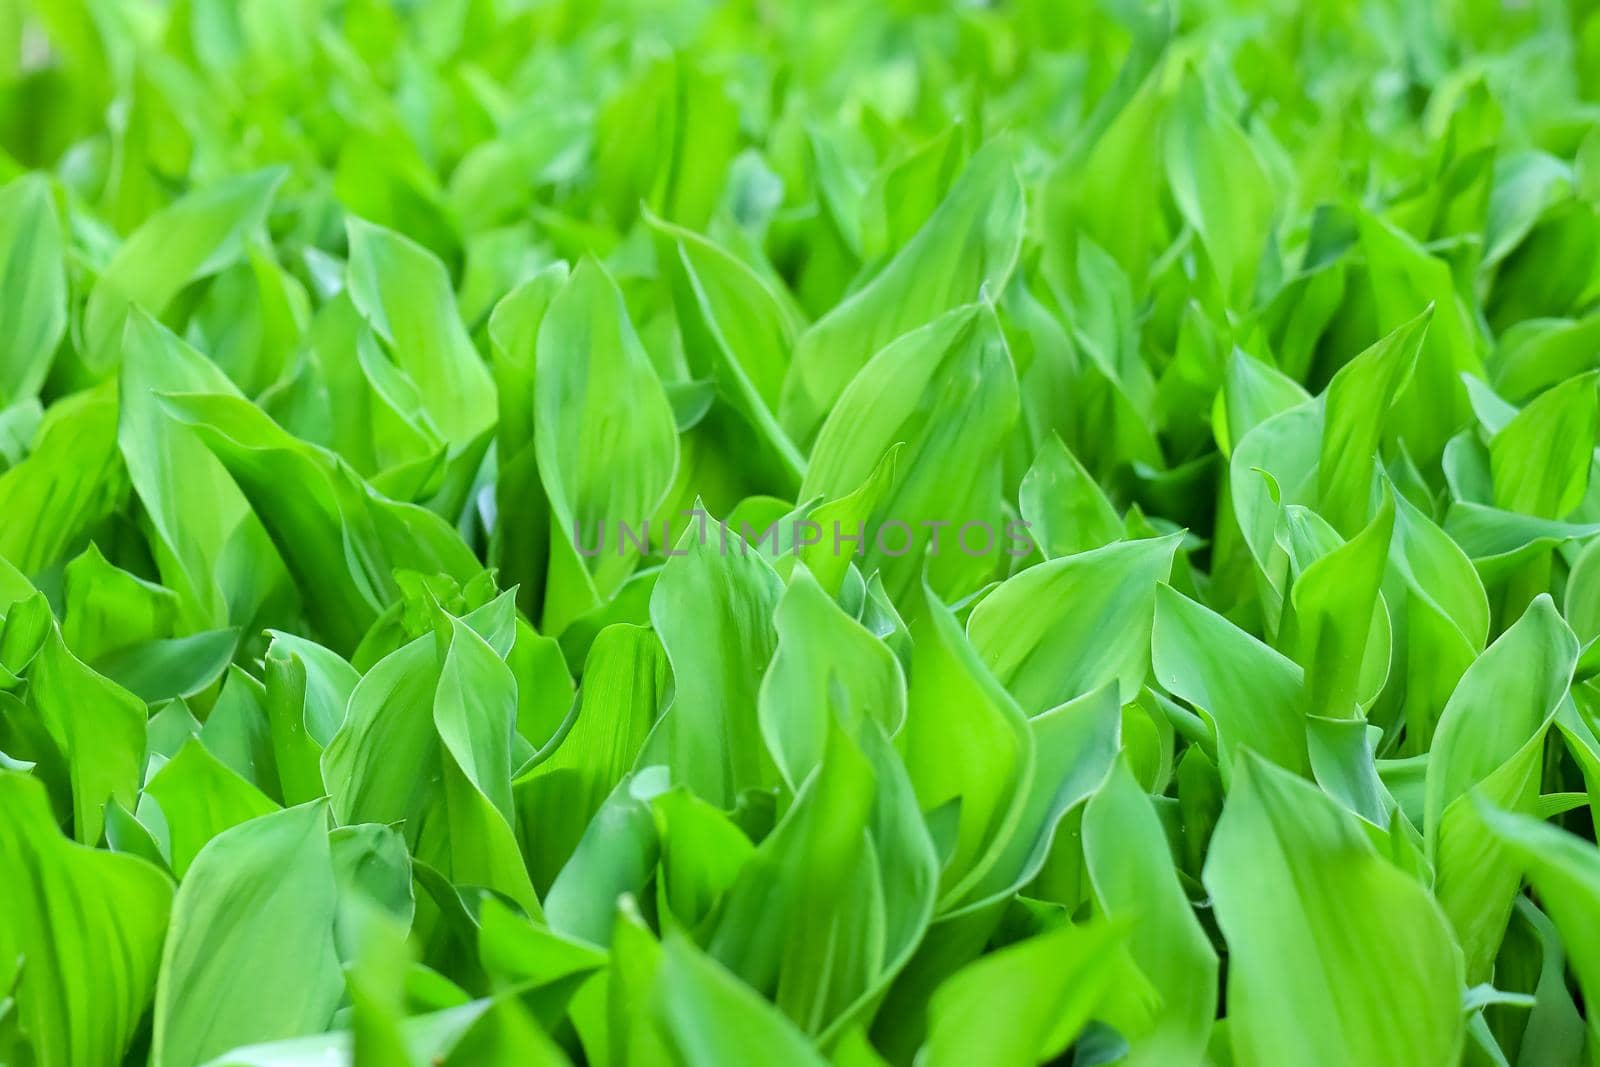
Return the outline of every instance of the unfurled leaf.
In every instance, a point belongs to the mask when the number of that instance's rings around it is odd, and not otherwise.
[[[84,548],[90,531],[115,511],[126,493],[126,483],[117,452],[117,400],[113,384],[109,382],[56,403],[40,425],[27,458],[0,475],[0,513],[28,518],[0,525],[0,554],[23,574],[33,574]]]
[[[1166,124],[1165,160],[1167,176],[1173,195],[1189,224],[1198,232],[1223,288],[1235,306],[1248,307],[1258,267],[1273,218],[1273,198],[1269,178],[1247,134],[1208,95],[1199,78],[1190,78],[1179,92],[1170,122]]]
[[[1137,784],[1124,761],[1119,761],[1086,806],[1083,823],[1085,863],[1097,900],[1113,921],[1128,921],[1128,952],[1165,1001],[1154,1025],[1144,1034],[1129,1034],[1129,1063],[1153,1065],[1189,1061],[1202,1055],[1212,1024],[1218,976],[1217,957],[1184,893],[1154,803]]]
[[[1460,1001],[1462,964],[1445,916],[1423,886],[1381,856],[1355,820],[1312,785],[1258,758],[1247,757],[1237,766],[1223,817],[1212,840],[1205,876],[1229,950],[1227,993],[1229,1035],[1236,1063],[1252,1065],[1455,1062],[1464,1040]],[[1338,1014],[1325,1011],[1331,998],[1338,998]]]
[[[1328,386],[1318,469],[1319,510],[1343,537],[1352,538],[1369,520],[1372,499],[1373,459],[1381,442],[1389,407],[1409,380],[1433,316],[1431,308],[1389,334],[1340,369]]]
[[[1158,585],[1168,578],[1178,536],[1124,542],[1053,560],[1028,568],[1000,585],[975,607],[968,622],[968,634],[979,655],[1029,714],[1035,714],[1116,681],[1124,700],[1132,698],[1148,669],[1151,627]]]
[[[914,644],[908,695],[907,726],[898,744],[922,810],[932,812],[942,808],[954,817],[954,826],[945,830],[941,898],[953,898],[980,879],[995,861],[1019,815],[1035,758],[1027,718],[1019,705],[982,662],[947,609],[927,593],[924,610],[912,631]]]
[[[808,444],[847,386],[875,354],[897,338],[952,309],[987,297],[996,298],[1015,264],[1024,221],[1024,196],[1005,145],[996,145],[975,157],[934,215],[867,286],[844,301],[802,335],[795,350],[780,410],[783,424],[797,443]]]
[[[790,788],[797,789],[819,763],[835,725],[851,736],[859,736],[870,722],[890,737],[898,731],[907,713],[903,671],[888,647],[831,601],[807,571],[798,570],[775,608],[774,621],[780,641],[759,691],[760,726],[768,748]]]
[[[422,408],[446,440],[461,447],[492,426],[494,419],[494,393],[490,374],[458,318],[446,270],[430,253],[402,236],[355,218],[349,222],[349,294],[357,309],[392,350],[396,364],[415,385]]]
[[[1151,656],[1154,675],[1168,691],[1193,705],[1213,723],[1225,781],[1245,747],[1283,767],[1301,773],[1308,769],[1305,733],[1305,697],[1300,667],[1199,604],[1163,585],[1157,587]]]
[[[1586,920],[1600,901],[1600,859],[1591,843],[1530,817],[1503,811],[1484,801],[1477,802],[1477,813],[1482,825],[1511,856],[1538,891],[1570,954],[1572,970],[1586,999],[1600,990],[1600,944],[1595,943],[1593,926]],[[1589,1043],[1596,1041],[1600,1027],[1591,1018],[1587,1027]]]
[[[575,849],[592,817],[631,769],[664,704],[670,671],[659,639],[646,628],[620,624],[603,629],[589,650],[574,719],[554,742],[555,750],[515,784],[514,790],[524,829],[524,849],[536,886],[548,886]]]
[[[1425,827],[1429,851],[1437,871],[1437,895],[1457,931],[1466,956],[1469,981],[1485,978],[1508,919],[1519,878],[1518,869],[1484,832],[1473,792],[1499,807],[1526,811],[1540,791],[1544,736],[1569,686],[1578,655],[1576,640],[1548,597],[1542,596],[1466,671],[1441,715],[1430,754],[1426,780]]]
[[[860,528],[842,533],[862,537],[866,569],[880,569],[892,597],[910,596],[926,553],[934,589],[953,596],[971,592],[1018,550],[1015,532],[1004,520],[997,462],[1001,442],[1016,420],[1018,401],[1012,361],[992,307],[974,305],[958,308],[895,340],[871,359],[844,391],[820,430],[799,498],[841,498],[865,482],[881,458],[895,443],[905,443],[895,462],[895,481]],[[833,536],[836,553],[841,550],[837,531],[820,531],[819,536]]]
[[[72,791],[74,836],[81,844],[98,844],[103,824],[103,810],[109,801],[131,808],[144,771],[146,707],[136,696],[84,665],[67,648],[59,632],[52,626],[30,668],[27,702],[58,747],[69,771]]]
[[[28,776],[0,771],[0,858],[11,875],[0,881],[0,900],[7,918],[0,931],[7,980],[17,982],[9,994],[26,1042],[30,1062],[82,1067],[120,1061],[154,995],[173,886],[160,870],[139,858],[92,850],[63,838],[55,826],[42,786]]]
[[[402,566],[426,574],[444,573],[464,583],[482,568],[449,525],[432,512],[381,496],[333,455],[294,438],[243,399],[217,394],[188,393],[166,399],[168,410],[189,426],[239,485],[302,589],[314,618],[336,648],[353,648],[382,609],[399,597],[394,571]]]
[[[1029,536],[1048,558],[1067,556],[1101,547],[1124,536],[1122,521],[1101,488],[1057,437],[1052,437],[1041,447],[1020,487],[1020,511],[1029,524]]]
[[[1563,519],[1580,503],[1588,486],[1596,436],[1597,410],[1597,377],[1592,373],[1575,377],[1541,394],[1495,435],[1490,447],[1491,471],[1495,488],[1494,505],[1507,510],[1550,519]]]
[[[1104,922],[1086,927],[1064,924],[1055,930],[985,956],[947,980],[935,994],[930,1009],[930,1033],[921,1060],[931,1065],[1038,1063],[1056,1058],[1098,1008],[1109,986],[1119,978],[1113,953],[1124,934],[1115,925]],[[1003,1011],[1012,1022],[1001,1032],[987,1027],[983,1021]]]
[[[244,255],[247,241],[261,227],[276,190],[286,176],[282,169],[265,169],[245,174],[198,190],[145,221],[119,249],[91,289],[84,315],[85,364],[92,372],[103,373],[114,365],[118,356],[118,342],[130,308],[139,307],[160,316],[183,287],[198,279],[217,273]]]
[[[534,432],[540,476],[551,506],[552,553],[543,622],[544,630],[558,635],[573,619],[609,598],[637,564],[638,551],[624,531],[643,531],[645,538],[677,470],[677,433],[667,397],[637,335],[615,284],[597,262],[584,260],[553,299],[538,331]]]
[[[698,537],[692,529],[664,569],[650,600],[650,614],[672,667],[676,692],[662,724],[668,757],[679,781],[706,800],[730,809],[745,790],[762,788],[775,780],[772,759],[763,743],[757,709],[760,684],[779,638],[772,618],[782,590],[778,579],[764,558],[740,540],[724,551],[717,536]]]
[[[189,741],[149,779],[143,796],[160,806],[160,825],[166,844],[166,857],[175,875],[181,880],[202,848],[219,834],[235,826],[276,811],[280,807],[247,780],[221,762],[197,738]]]
[[[238,1046],[321,1031],[331,1022],[344,988],[332,935],[337,893],[328,839],[326,804],[313,803],[254,819],[222,833],[203,848],[174,899],[156,998],[151,1059],[159,1067],[199,1064]]]
[[[0,249],[4,249],[5,272],[0,273],[0,290],[5,293],[0,320],[7,340],[0,347],[0,409],[36,394],[49,373],[56,348],[67,326],[67,293],[63,236],[48,180],[39,174],[17,179],[0,188]]]
[[[682,1063],[724,1067],[772,1058],[801,1067],[817,1067],[826,1062],[800,1033],[773,1008],[718,965],[681,940],[671,938],[662,946],[655,1012],[666,1041]]]
[[[1362,681],[1369,655],[1378,654],[1383,675],[1388,670],[1387,608],[1380,595],[1395,520],[1393,499],[1388,498],[1377,516],[1349,541],[1316,560],[1297,577],[1291,594],[1292,614],[1285,626],[1284,640],[1304,670],[1308,705],[1312,713],[1337,718],[1351,715],[1367,695]],[[1384,641],[1368,642],[1376,631]]]

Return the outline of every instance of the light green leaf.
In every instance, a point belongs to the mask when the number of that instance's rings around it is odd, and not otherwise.
[[[670,671],[660,640],[648,628],[619,624],[604,628],[589,648],[574,716],[553,743],[555,749],[515,783],[516,804],[522,816],[524,852],[537,889],[549,886],[573,852],[590,821],[619,782],[629,773],[668,696]]]
[[[777,777],[762,739],[758,711],[760,683],[779,640],[772,620],[783,587],[764,558],[737,539],[724,551],[716,536],[699,537],[690,529],[663,570],[650,601],[650,616],[672,666],[676,690],[662,727],[674,780],[720,808],[731,809],[743,791],[771,785]]]
[[[1289,770],[1302,773],[1309,769],[1305,736],[1305,697],[1300,667],[1214,613],[1164,585],[1157,587],[1151,653],[1153,671],[1163,687],[1205,713],[1215,730],[1222,774],[1226,782],[1245,747]]]
[[[150,218],[121,245],[90,291],[84,314],[84,358],[87,368],[96,375],[106,372],[116,363],[123,325],[131,307],[141,307],[153,315],[162,315],[179,292],[193,281],[216,274],[244,256],[248,242],[262,226],[275,193],[287,173],[278,167],[251,172],[196,190]]]
[[[775,608],[774,621],[778,636],[778,646],[760,687],[758,704],[762,736],[789,788],[796,791],[821,759],[834,725],[855,738],[870,721],[890,737],[898,731],[906,715],[905,680],[899,663],[884,643],[848,615],[820,587],[807,570],[797,569]]]
[[[121,1061],[154,993],[172,893],[171,883],[156,867],[136,857],[91,850],[63,838],[56,827],[42,786],[31,777],[7,771],[0,773],[0,858],[8,876],[0,879],[0,905],[7,919],[0,927],[6,981],[18,979],[12,961],[22,960],[21,980],[7,993],[26,1036],[30,1062],[68,1067],[93,1067]]]
[[[1040,563],[1010,578],[984,597],[971,612],[967,629],[973,647],[989,669],[1010,690],[1027,714],[1034,715],[1116,681],[1123,701],[1132,700],[1148,671],[1151,628],[1158,584],[1167,580],[1180,535],[1117,543]]]
[[[396,364],[416,386],[421,407],[448,442],[461,447],[494,425],[494,381],[461,323],[445,268],[429,251],[401,235],[354,217],[348,221],[349,256],[348,283],[351,301],[390,348]]]
[[[482,567],[449,525],[426,509],[388,499],[358,478],[348,466],[328,452],[294,438],[254,406],[241,399],[218,394],[184,394],[165,398],[167,409],[192,428],[240,486],[294,576],[315,622],[336,649],[353,649],[383,609],[400,595],[393,572],[402,567],[430,576],[441,572],[463,583],[478,574]]]
[[[1539,893],[1540,899],[1560,932],[1570,958],[1571,968],[1587,1002],[1600,993],[1600,943],[1596,943],[1594,926],[1590,919],[1600,902],[1600,854],[1592,843],[1525,815],[1500,810],[1484,800],[1475,801],[1479,821],[1515,859]],[[1600,1023],[1590,1015],[1588,1019],[1588,1041],[1591,1046],[1600,1038]]]
[[[1544,737],[1569,686],[1579,653],[1576,639],[1547,596],[1540,596],[1515,623],[1467,669],[1440,718],[1428,761],[1425,800],[1426,843],[1436,868],[1436,894],[1455,928],[1466,956],[1468,980],[1486,980],[1510,915],[1521,872],[1481,825],[1480,812],[1467,795],[1475,791],[1498,807],[1526,811],[1540,791]]]
[[[656,516],[678,467],[677,429],[667,397],[630,320],[615,283],[596,261],[582,261],[546,311],[538,334],[534,432],[540,475],[552,509],[552,555],[542,629],[558,635],[573,619],[609,598],[637,564],[637,553],[623,536],[622,523],[637,531]]]
[[[1356,820],[1309,783],[1257,757],[1238,761],[1227,803],[1210,848],[1204,874],[1229,951],[1227,992],[1228,1028],[1235,1063],[1242,1067],[1311,1065],[1453,1063],[1461,1054],[1464,1031],[1460,1005],[1462,965],[1445,917],[1424,888],[1378,854]]]
[[[1161,1011],[1148,1033],[1126,1035],[1130,1043],[1129,1065],[1158,1065],[1200,1061],[1211,1030],[1218,982],[1218,959],[1179,882],[1167,837],[1152,799],[1140,788],[1123,759],[1118,761],[1085,809],[1083,826],[1085,865],[1099,906],[1114,921],[1127,922],[1128,948],[1132,958],[1162,997]]]
[[[93,845],[100,841],[105,804],[114,801],[131,810],[144,773],[146,708],[142,700],[86,666],[69,651],[53,624],[30,670],[27,697],[29,708],[39,717],[65,759],[71,779],[74,837],[81,843]]]
[[[164,949],[155,1005],[151,1060],[154,1067],[192,1067],[238,1046],[319,1032],[330,1025],[344,988],[333,938],[336,888],[328,840],[326,805],[314,802],[255,819],[223,832],[202,849],[172,903],[172,926]]]
[[[896,485],[885,493],[860,531],[866,547],[862,568],[881,571],[886,589],[895,599],[913,595],[926,551],[935,590],[954,597],[971,592],[1008,563],[1016,541],[1003,519],[999,456],[1002,442],[1016,421],[1019,401],[1011,358],[993,308],[987,304],[960,307],[899,338],[877,353],[844,389],[819,432],[799,499],[844,497],[862,485],[891,446],[904,442],[894,466]]]
[[[1029,525],[1029,536],[1049,560],[1099,548],[1124,537],[1122,520],[1100,487],[1056,435],[1052,435],[1042,444],[1020,486],[1020,512]]]
[[[899,337],[951,310],[984,297],[997,298],[1017,261],[1024,221],[1024,196],[1006,144],[995,143],[976,155],[933,216],[868,285],[848,297],[799,337],[778,414],[793,439],[803,446],[810,443],[853,379],[877,353]]]
[[[656,1016],[680,1064],[698,1067],[738,1067],[743,1064],[772,1061],[804,1067],[820,1067],[827,1062],[804,1037],[769,1004],[682,938],[669,938],[662,947],[660,969],[656,982]]]
[[[932,1067],[957,1067],[1049,1062],[1062,1053],[1097,1009],[1118,974],[1114,955],[1126,933],[1112,923],[1100,922],[1080,927],[1067,922],[1052,931],[1001,949],[968,965],[941,985],[930,1004],[929,1039],[918,1059]],[[996,1029],[988,1022],[1003,1015],[1009,1024]]]
[[[1596,387],[1600,374],[1592,372],[1571,378],[1539,395],[1494,436],[1489,449],[1495,507],[1548,519],[1565,519],[1581,502],[1588,487],[1600,410]]]
[[[48,179],[38,173],[18,178],[0,188],[0,259],[6,266],[0,274],[0,292],[5,294],[0,305],[0,325],[6,337],[0,344],[0,410],[19,400],[37,395],[49,372],[56,349],[67,327],[67,291],[63,235]]]
[[[1408,383],[1433,317],[1432,307],[1393,331],[1345,365],[1334,376],[1325,393],[1325,409],[1318,474],[1318,510],[1344,538],[1351,539],[1368,523],[1372,501],[1373,459],[1382,440],[1390,405]]]

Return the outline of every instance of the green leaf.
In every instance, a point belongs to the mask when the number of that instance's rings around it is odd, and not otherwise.
[[[558,635],[574,618],[610,598],[636,565],[637,555],[620,526],[638,530],[655,517],[677,470],[678,448],[676,427],[667,397],[630,320],[615,283],[598,263],[589,258],[580,263],[547,310],[538,334],[534,431],[540,475],[552,509],[552,556],[542,629]]]
[[[897,743],[922,811],[955,810],[955,827],[945,848],[940,900],[955,900],[987,873],[1019,819],[1033,765],[1032,739],[1023,710],[983,663],[949,611],[926,590],[924,609],[912,625],[913,646],[906,727]]]
[[[934,215],[874,278],[799,337],[778,414],[793,439],[803,446],[812,440],[849,385],[877,353],[899,337],[938,318],[943,313],[1001,291],[1017,260],[1024,223],[1024,195],[1006,144],[995,143],[976,155]]]
[[[716,383],[718,399],[745,424],[739,431],[730,431],[730,443],[753,449],[741,458],[770,487],[791,493],[799,484],[806,462],[774,417],[800,323],[798,315],[760,275],[729,252],[701,236],[647,215],[646,219],[659,233],[667,253],[675,307],[685,336],[685,357],[695,378],[709,378]]]
[[[1526,873],[1560,932],[1571,961],[1571,967],[1586,1001],[1600,993],[1600,943],[1596,942],[1590,917],[1600,902],[1600,855],[1593,843],[1527,816],[1503,811],[1484,800],[1475,801],[1479,820]],[[1588,1020],[1588,1040],[1591,1045],[1600,1038],[1600,1025],[1592,1016]]]
[[[110,652],[172,635],[178,612],[178,599],[171,590],[140,578],[111,564],[94,544],[66,566],[64,574],[64,597],[67,604],[61,628],[66,645],[78,656],[92,663]]]
[[[211,840],[230,828],[279,810],[270,798],[215,757],[198,738],[190,740],[148,780],[143,796],[159,804],[168,860],[174,874],[182,880],[202,848]]]
[[[156,1067],[199,1064],[236,1046],[319,1032],[330,1024],[344,987],[333,940],[336,888],[328,839],[326,805],[316,802],[258,818],[221,833],[202,849],[174,899],[172,929],[166,941],[156,999],[151,1058]]]
[[[121,245],[90,291],[84,314],[84,361],[89,371],[98,376],[116,364],[120,336],[131,307],[139,306],[154,315],[162,315],[179,292],[193,281],[213,275],[245,256],[247,242],[262,226],[276,191],[286,175],[284,169],[270,168],[233,177],[191,193],[148,219]]]
[[[1309,769],[1305,736],[1305,696],[1301,670],[1297,665],[1206,608],[1163,585],[1157,587],[1151,653],[1153,671],[1161,685],[1205,715],[1215,731],[1222,775],[1226,782],[1245,747],[1291,771],[1302,773]]]
[[[237,1047],[205,1063],[203,1067],[292,1067],[309,1062],[354,1066],[351,1035],[347,1030]],[[405,1020],[400,1029],[403,1046],[415,1062],[445,1063],[445,1058],[493,1002],[482,999]]]
[[[1117,974],[1112,955],[1126,934],[1115,924],[1100,922],[1080,927],[1067,922],[1056,929],[982,957],[943,982],[930,1003],[929,1037],[919,1060],[933,1067],[1047,1062],[1061,1054],[1100,1005]],[[987,1023],[1003,1013],[1009,1025],[996,1029]]]
[[[311,641],[272,631],[264,667],[268,729],[283,798],[289,804],[303,803],[326,794],[319,763],[323,749],[342,724],[350,697],[361,676],[338,655]]]
[[[765,995],[808,1033],[827,1035],[867,1015],[892,978],[907,964],[933,913],[938,874],[932,841],[917,811],[912,787],[880,728],[870,720],[862,726],[859,743],[837,728],[830,730],[816,767],[799,787],[792,806],[739,872],[722,904],[708,944],[709,953]]]
[[[1425,800],[1427,846],[1436,868],[1436,893],[1461,942],[1470,982],[1486,979],[1505,930],[1521,875],[1516,865],[1483,829],[1478,809],[1467,795],[1475,792],[1498,807],[1527,810],[1541,789],[1544,737],[1568,689],[1579,653],[1576,639],[1547,596],[1540,596],[1516,622],[1467,669],[1440,718],[1428,763]]]
[[[1462,965],[1445,917],[1424,888],[1379,855],[1354,818],[1310,784],[1258,758],[1247,757],[1237,762],[1227,804],[1211,844],[1204,874],[1229,951],[1227,991],[1228,1027],[1235,1062],[1244,1065],[1447,1063],[1460,1057],[1464,1033],[1460,1005]]]
[[[1296,578],[1291,595],[1292,613],[1286,622],[1283,642],[1304,670],[1308,709],[1314,714],[1337,718],[1350,717],[1370,695],[1363,685],[1366,661],[1376,650],[1385,677],[1388,669],[1387,609],[1380,596],[1395,520],[1395,506],[1392,495],[1387,495],[1378,515],[1349,541],[1316,560]],[[1368,642],[1374,633],[1384,634],[1382,645]]]
[[[287,580],[266,531],[220,459],[212,455],[198,435],[165,410],[160,394],[170,392],[206,392],[238,397],[236,388],[203,354],[183,342],[142,311],[135,308],[122,335],[118,445],[132,485],[153,526],[152,550],[164,581],[181,599],[184,617],[197,627],[249,622],[275,584]]]
[[[53,624],[30,670],[27,700],[30,709],[39,717],[66,761],[71,780],[74,837],[83,844],[97,844],[101,837],[104,806],[112,800],[131,810],[144,773],[146,710],[144,703],[121,687],[85,666],[67,648]]]
[[[160,639],[120,649],[101,658],[96,665],[106,676],[147,702],[152,704],[180,697],[193,697],[208,689],[222,677],[238,648],[239,634],[233,630],[214,630],[176,638]]]
[[[1148,670],[1151,627],[1159,583],[1167,580],[1180,535],[1118,543],[1035,565],[1010,578],[984,597],[972,611],[966,630],[978,655],[1031,716],[1114,682],[1118,683],[1123,701],[1132,699]]]
[[[1343,537],[1352,538],[1367,524],[1371,513],[1373,461],[1386,426],[1388,408],[1408,383],[1433,317],[1432,307],[1372,345],[1335,374],[1325,393],[1325,409],[1318,474],[1319,511]]]
[[[1570,514],[1582,500],[1588,487],[1600,407],[1596,387],[1600,376],[1593,372],[1573,377],[1541,394],[1495,435],[1489,449],[1496,507],[1542,518],[1561,519]]]
[[[500,653],[461,619],[445,616],[438,623],[441,641],[448,635],[433,703],[433,725],[437,732],[450,863],[447,871],[457,884],[484,886],[506,894],[530,913],[538,913],[538,904],[516,843],[512,785],[512,745],[516,721],[516,681]]]
[[[663,570],[650,601],[650,616],[672,666],[676,692],[663,721],[664,741],[675,779],[704,799],[725,809],[732,808],[742,792],[767,786],[776,780],[771,757],[763,745],[758,710],[760,683],[779,640],[772,619],[783,587],[764,558],[737,539],[725,551],[717,537],[697,536],[690,530]]]
[[[796,791],[820,761],[835,724],[851,737],[858,737],[870,722],[891,737],[899,730],[907,712],[903,670],[887,646],[833,602],[806,570],[798,568],[777,604],[773,618],[778,636],[777,649],[760,687],[758,704],[762,736],[789,788]]]
[[[1404,680],[1403,703],[1409,752],[1423,751],[1431,741],[1434,726],[1461,676],[1487,642],[1490,617],[1489,606],[1483,585],[1465,552],[1444,531],[1402,496],[1395,496],[1395,524],[1390,546],[1390,569],[1385,578],[1384,597],[1395,618],[1396,653],[1393,676]]]
[[[669,938],[661,948],[661,962],[656,984],[656,1017],[680,1063],[714,1067],[736,1067],[741,1064],[771,1060],[804,1067],[818,1067],[827,1062],[803,1036],[772,1007],[682,938]]]
[[[1123,740],[1120,735],[1124,717],[1113,686],[1109,685],[1028,719],[1034,760],[1013,826],[996,839],[1001,848],[981,880],[968,891],[957,914],[984,907],[1022,890],[1045,868],[1067,817],[1101,785],[1114,763]]]
[[[669,785],[665,767],[647,767],[622,779],[595,815],[574,853],[544,899],[544,912],[553,930],[601,946],[608,946],[615,931],[627,925],[618,920],[619,905],[631,894],[638,894],[655,872],[661,844],[650,805]]]
[[[511,776],[516,707],[515,679],[492,640],[509,645],[512,632],[509,593],[462,620],[435,609],[434,632],[412,641],[384,658],[363,676],[350,694],[346,716],[321,756],[322,779],[329,785],[333,813],[341,824],[405,822],[406,841],[416,855],[432,864],[455,883],[498,890],[534,914],[539,907],[516,843]]]
[[[518,516],[518,521],[495,522],[490,559],[499,565],[509,584],[519,584],[519,603],[531,617],[537,617],[537,606],[542,599],[549,555],[550,519],[535,449],[534,410],[538,335],[543,319],[568,276],[564,262],[546,268],[510,292],[494,306],[487,325],[499,410],[496,441],[498,474],[494,486],[497,515]]]
[[[524,828],[523,850],[536,887],[548,887],[575,850],[592,817],[632,767],[668,696],[670,671],[660,640],[648,628],[621,624],[605,627],[591,646],[584,665],[582,685],[574,717],[553,743],[554,750],[515,783],[515,797]]]
[[[23,398],[36,396],[49,373],[55,353],[67,327],[67,289],[63,235],[50,184],[43,175],[31,173],[0,187],[0,244],[5,270],[0,275],[0,291],[5,294],[0,309],[0,321],[5,324],[6,339],[0,343],[0,410]]]
[[[1100,908],[1115,922],[1126,921],[1129,954],[1163,999],[1162,1010],[1148,1033],[1126,1035],[1130,1043],[1129,1063],[1155,1065],[1198,1060],[1203,1054],[1212,1026],[1218,982],[1217,954],[1189,903],[1175,869],[1169,844],[1153,801],[1138,785],[1124,760],[1119,760],[1085,809],[1083,825],[1085,865]]]
[[[11,875],[0,880],[0,904],[7,918],[0,930],[7,982],[18,980],[8,993],[32,1054],[27,1062],[86,1067],[121,1061],[154,994],[172,892],[171,882],[156,867],[136,857],[91,850],[63,838],[57,830],[42,785],[25,775],[0,771],[0,861]],[[20,980],[11,963],[22,960]]]
[[[27,516],[29,521],[0,524],[0,554],[23,574],[35,574],[84,548],[90,530],[118,509],[127,490],[116,445],[117,401],[112,382],[77,394],[53,405],[38,429],[29,457],[0,475],[0,514]]]
[[[1029,525],[1029,535],[1049,560],[1103,547],[1123,537],[1124,529],[1122,520],[1100,487],[1056,435],[1052,435],[1042,444],[1020,486],[1020,512]]]
[[[1268,175],[1247,133],[1211,99],[1199,77],[1189,77],[1174,103],[1171,121],[1165,125],[1165,172],[1173,195],[1185,219],[1196,229],[1230,302],[1237,307],[1249,307],[1257,270],[1273,220],[1274,201]]]
[[[896,484],[884,494],[861,529],[843,532],[863,537],[864,570],[878,569],[892,598],[912,596],[926,551],[935,590],[952,597],[969,593],[1007,563],[1016,550],[1014,533],[1002,519],[999,453],[1019,411],[1016,382],[1005,340],[991,305],[962,306],[899,338],[877,353],[843,391],[817,436],[799,499],[844,497],[866,482],[881,458],[895,443],[905,443],[895,462]],[[833,537],[836,554],[844,544],[833,530],[818,534]]]
[[[354,217],[348,221],[349,259],[347,280],[352,303],[389,347],[396,365],[417,387],[419,404],[446,440],[457,446],[463,445],[493,426],[495,405],[492,378],[459,319],[446,269],[430,252],[401,235]]]
[[[184,394],[165,398],[167,409],[192,428],[240,486],[294,576],[315,622],[336,649],[353,649],[384,608],[400,596],[393,572],[400,567],[430,575],[442,572],[463,583],[479,573],[482,566],[443,519],[425,509],[386,498],[356,476],[349,467],[328,452],[294,438],[246,400],[218,394]]]
[[[1465,414],[1465,397],[1458,377],[1463,371],[1482,378],[1481,341],[1467,305],[1457,291],[1448,265],[1388,222],[1363,212],[1358,221],[1359,241],[1367,257],[1378,332],[1389,333],[1415,321],[1420,311],[1431,305],[1435,308],[1411,378],[1397,400],[1392,424],[1418,462],[1429,462],[1437,456],[1452,429]]]

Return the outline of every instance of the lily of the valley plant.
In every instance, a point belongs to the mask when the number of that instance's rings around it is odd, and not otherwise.
[[[1583,0],[973,0],[12,0],[0,4],[0,1063],[8,1067],[816,1067],[1583,1067],[1600,1061],[1600,478],[1600,10]]]

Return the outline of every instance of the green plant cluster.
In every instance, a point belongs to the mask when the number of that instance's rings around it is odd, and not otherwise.
[[[8,1067],[900,1066],[1561,1067],[1600,1064],[1600,483],[1600,8],[1588,0],[8,0],[0,5],[0,1063]]]

